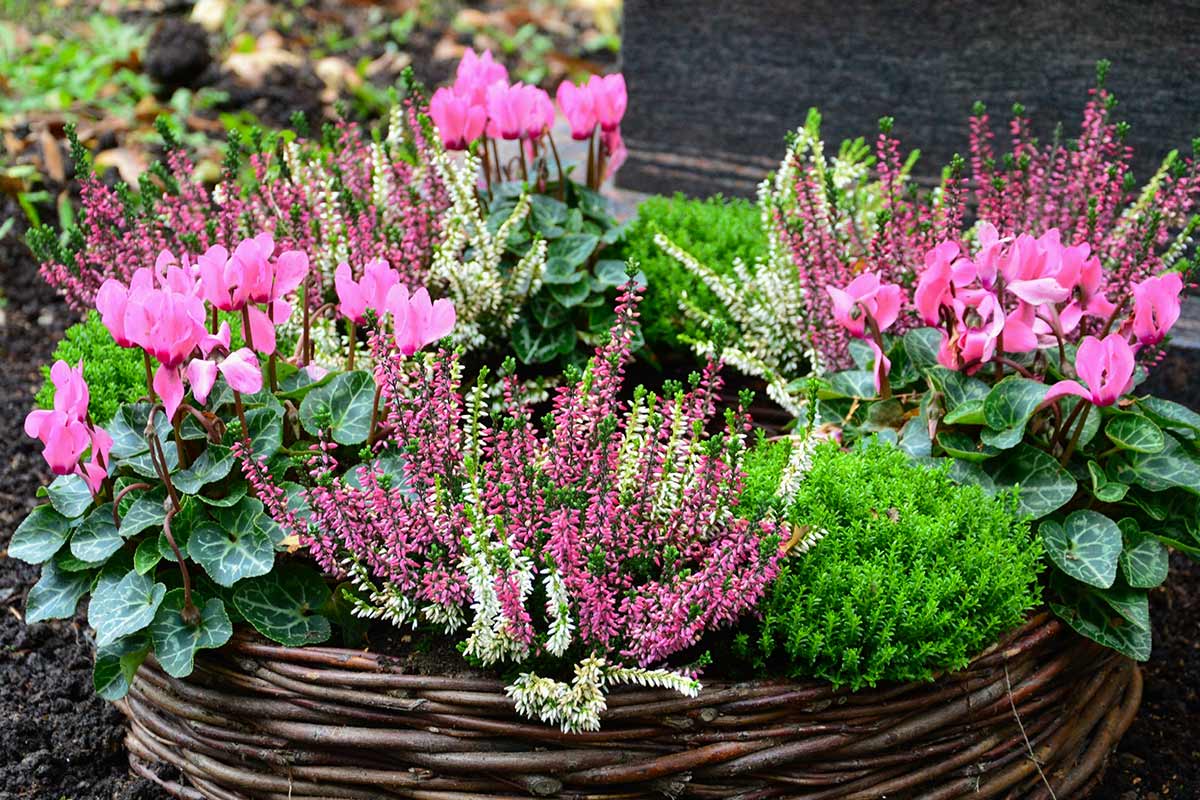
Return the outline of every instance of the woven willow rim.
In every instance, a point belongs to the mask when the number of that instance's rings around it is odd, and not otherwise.
[[[384,656],[335,648],[283,648],[239,634],[226,648],[199,657],[195,673],[185,681],[170,678],[150,659],[143,665],[128,697],[119,704],[131,723],[127,741],[132,769],[183,800],[373,800],[380,798],[447,800],[548,797],[594,800],[659,797],[832,800],[1003,798],[1039,800],[1083,797],[1098,782],[1108,755],[1131,723],[1140,703],[1142,682],[1136,665],[1075,635],[1047,614],[1040,614],[961,670],[930,683],[895,685],[850,693],[822,683],[773,680],[707,684],[697,698],[637,689],[613,692],[599,732],[568,734],[517,716],[500,680],[404,674]],[[160,777],[156,766],[174,766],[180,777]]]

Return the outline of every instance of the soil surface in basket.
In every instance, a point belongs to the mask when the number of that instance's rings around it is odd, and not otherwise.
[[[37,568],[0,557],[0,800],[13,798],[89,800],[112,799],[157,800],[166,796],[146,781],[129,777],[123,745],[122,715],[92,694],[89,633],[83,613],[74,619],[26,626],[22,621],[25,596],[37,577]],[[1194,722],[1200,712],[1200,568],[1176,557],[1170,586],[1152,594],[1156,652],[1146,671],[1146,695],[1142,710],[1113,760],[1104,786],[1094,796],[1099,800],[1167,800],[1194,796],[1200,788],[1200,745],[1196,745]],[[21,425],[40,379],[38,367],[47,362],[58,336],[76,318],[42,281],[17,231],[0,240],[0,476],[0,555],[4,555],[11,533],[35,501],[35,490],[50,477],[36,445],[24,436]],[[416,671],[467,672],[460,659],[436,649],[410,658],[405,666]],[[15,216],[20,230],[21,212],[0,194],[0,219]],[[393,640],[396,651],[412,650]]]

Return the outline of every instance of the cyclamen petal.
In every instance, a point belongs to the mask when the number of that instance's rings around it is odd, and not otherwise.
[[[246,311],[250,326],[250,336],[253,342],[253,349],[264,355],[272,355],[276,349],[276,335],[275,324],[265,312],[255,306],[251,306]]]
[[[80,458],[90,443],[90,437],[87,425],[79,421],[71,420],[58,416],[61,412],[55,412],[55,416],[50,421],[50,425],[43,425],[42,438],[45,445],[43,454],[52,471],[57,475],[68,475],[74,473]]]
[[[188,383],[191,387],[192,393],[196,401],[202,405],[206,402],[217,377],[217,366],[215,362],[210,360],[194,359],[188,364],[186,371]]]
[[[167,418],[172,420],[181,403],[184,395],[184,386],[178,367],[169,367],[161,363],[154,375],[152,382],[155,391],[163,403]]]
[[[339,311],[348,319],[357,324],[361,324],[365,322],[366,299],[358,283],[353,280],[350,265],[344,262],[338,265],[334,276],[335,288],[339,301]]]
[[[217,366],[232,389],[244,394],[254,394],[261,390],[263,385],[262,373],[256,355],[248,348],[242,348],[230,354]]]

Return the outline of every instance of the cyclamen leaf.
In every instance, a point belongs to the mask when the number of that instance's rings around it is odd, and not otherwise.
[[[1017,376],[1008,376],[993,387],[984,400],[984,413],[987,427],[996,432],[992,437],[983,437],[986,442],[1003,450],[1016,445],[1022,435],[1026,424],[1043,400],[1048,388],[1042,383]],[[1012,431],[1017,431],[1016,441],[1013,441]]]
[[[154,582],[150,576],[139,575],[136,571],[131,570],[116,584],[98,586],[93,594],[88,611],[88,622],[96,631],[96,641],[98,648],[111,643],[123,636],[142,630],[150,624],[166,593],[166,588],[163,584]]]
[[[948,454],[956,458],[967,461],[980,462],[985,461],[1001,451],[976,440],[973,436],[957,431],[947,430],[938,433],[936,440],[939,446]]]
[[[936,365],[942,338],[940,333],[935,328],[925,327],[910,330],[905,333],[903,339],[904,348],[911,363],[918,369],[922,369]]]
[[[1018,486],[1018,513],[1037,520],[1061,507],[1073,497],[1078,487],[1076,479],[1058,464],[1054,458],[1029,444],[1021,444],[1001,459],[993,460],[998,466],[992,476],[997,486]]]
[[[1143,411],[1155,422],[1162,426],[1178,429],[1185,432],[1185,438],[1195,438],[1200,432],[1200,415],[1185,406],[1178,403],[1155,397],[1147,397],[1137,400],[1137,407]]]
[[[828,381],[828,392],[822,392],[822,396],[831,397],[853,397],[861,399],[870,399],[876,396],[873,373],[865,370],[846,370],[833,374]]]
[[[340,374],[328,384],[312,391],[303,400],[300,407],[300,420],[305,430],[312,435],[318,435],[322,432],[317,417],[327,417],[330,421],[329,432],[335,442],[346,445],[352,445],[364,443],[368,437],[375,390],[374,381],[368,372],[359,370]]]
[[[43,565],[41,575],[38,581],[30,590],[27,601],[25,621],[27,625],[45,620],[67,618],[74,615],[79,601],[89,588],[93,577],[92,573],[87,571],[68,572],[60,569],[53,559]]]
[[[1164,446],[1161,452],[1150,454],[1128,451],[1124,454],[1128,461],[1117,461],[1116,476],[1121,482],[1142,486],[1155,493],[1172,488],[1180,488],[1195,494],[1200,494],[1200,464],[1172,437],[1164,437]]]
[[[11,538],[8,550],[9,557],[35,564],[42,563],[54,556],[66,540],[70,532],[70,521],[48,504],[44,504],[34,508],[16,530]]]
[[[108,645],[98,648],[93,673],[93,687],[100,697],[111,702],[122,698],[127,694],[138,668],[149,653],[150,643],[148,636],[144,631],[122,638]]]
[[[625,284],[629,279],[626,269],[626,265],[624,261],[613,259],[605,259],[597,262],[593,270],[595,278],[606,287],[616,287]]]
[[[570,353],[574,348],[576,336],[574,328],[569,323],[548,329],[533,330],[527,320],[519,320],[512,330],[510,336],[514,351],[518,359],[524,364],[536,364],[549,362],[558,356]]]
[[[584,302],[589,296],[591,291],[590,282],[586,276],[581,275],[577,282],[565,284],[554,284],[547,287],[550,294],[559,304],[566,308],[573,308]]]
[[[221,598],[210,598],[200,610],[200,619],[196,625],[190,625],[184,621],[181,614],[184,604],[184,593],[182,589],[174,589],[167,593],[158,609],[150,628],[156,660],[167,674],[177,678],[185,677],[193,671],[195,653],[200,650],[217,648],[228,642],[232,635],[232,625]]]
[[[578,282],[586,276],[576,266],[569,263],[561,257],[547,259],[543,272],[542,279],[544,284],[570,284]]]
[[[49,498],[55,509],[69,519],[79,517],[92,505],[93,499],[91,492],[83,478],[75,474],[57,476],[47,489]]]
[[[1057,576],[1052,576],[1051,581],[1058,594],[1063,598],[1062,602],[1049,601],[1051,610],[1078,633],[1102,645],[1136,660],[1144,661],[1149,658],[1152,648],[1151,628],[1130,623],[1124,615],[1114,610],[1111,603],[1101,597],[1101,592],[1077,584],[1071,585]]]
[[[282,445],[282,429],[283,411],[281,407],[273,406],[263,406],[246,412],[246,419],[253,455],[262,458],[268,458],[276,453]],[[336,403],[344,400],[346,396],[335,389],[335,394],[332,400],[336,409]],[[373,380],[370,384],[370,391],[374,390]],[[337,377],[331,382],[337,385]]]
[[[1149,454],[1161,452],[1165,445],[1165,438],[1161,429],[1150,420],[1143,416],[1131,413],[1119,413],[1110,417],[1105,427],[1105,434],[1113,443],[1124,449]]]
[[[982,398],[965,401],[956,406],[944,416],[943,421],[947,424],[985,425],[984,402]]]
[[[1151,535],[1139,532],[1126,532],[1124,547],[1119,560],[1122,575],[1130,587],[1147,589],[1159,586],[1166,580],[1169,572],[1169,553],[1166,547]]]
[[[990,386],[977,378],[966,375],[960,372],[947,369],[939,365],[928,369],[927,374],[929,379],[944,395],[944,407],[948,413],[963,403],[973,400],[983,400],[989,395]]]
[[[112,503],[105,503],[92,511],[83,521],[71,538],[70,551],[76,557],[87,562],[102,562],[122,547],[124,541],[113,522],[112,511]]]
[[[172,478],[175,488],[180,492],[193,495],[198,493],[203,486],[225,479],[233,467],[234,459],[229,449],[220,445],[210,444],[196,459],[189,468],[181,471]],[[262,411],[268,409],[256,409],[247,415]]]
[[[162,559],[157,539],[151,536],[145,539],[138,544],[134,554],[134,569],[140,574],[145,575],[152,571]]]
[[[547,253],[549,258],[561,258],[572,268],[579,267],[584,264],[596,249],[600,242],[598,235],[584,233],[574,233],[565,235],[549,243]]]
[[[253,498],[246,498],[230,509],[214,509],[213,518],[202,521],[192,530],[187,542],[187,552],[191,559],[199,563],[218,585],[229,587],[241,579],[263,575],[270,571],[274,560],[274,549],[271,537],[260,522],[263,518],[261,504]]]
[[[285,646],[297,646],[320,643],[328,639],[331,633],[330,621],[318,613],[329,601],[331,593],[321,576],[311,569],[299,564],[279,564],[270,574],[247,580],[239,584],[234,594],[234,605],[246,620],[262,635]]]
[[[166,496],[166,490],[160,487],[140,494],[121,520],[119,532],[121,536],[127,538],[152,527],[161,526],[166,514],[164,503]]]
[[[1122,534],[1115,522],[1099,512],[1088,510],[1078,510],[1071,513],[1062,524],[1048,520],[1043,522],[1039,529],[1049,556],[1065,573],[1086,584],[1100,588],[1107,588],[1113,585],[1122,548]]]
[[[143,403],[121,405],[106,429],[114,441],[109,456],[119,461],[148,452],[149,444],[145,435],[146,427],[151,404]],[[155,429],[160,440],[166,442],[171,434],[171,426],[164,413],[155,414]]]

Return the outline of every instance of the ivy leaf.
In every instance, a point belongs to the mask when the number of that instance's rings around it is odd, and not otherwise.
[[[1166,547],[1154,537],[1136,529],[1136,522],[1131,530],[1124,530],[1124,545],[1119,562],[1122,575],[1130,587],[1146,589],[1157,587],[1165,581],[1169,572],[1169,553]]]
[[[93,499],[91,492],[83,478],[75,474],[71,474],[57,477],[50,485],[47,490],[51,503],[57,511],[69,519],[79,517],[92,505]]]
[[[99,696],[111,702],[122,698],[127,694],[138,668],[149,653],[150,643],[148,635],[144,632],[139,632],[98,648],[93,671],[93,686]]]
[[[1028,444],[1021,444],[1010,452],[1004,459],[993,461],[999,465],[992,477],[998,486],[1015,486],[1019,487],[1018,500],[1018,514],[1038,519],[1058,509],[1073,497],[1077,489],[1077,480],[1048,454]]]
[[[149,444],[145,435],[145,431],[151,406],[148,402],[121,405],[106,429],[114,441],[109,456],[118,461],[146,453],[149,449]],[[164,414],[155,414],[155,429],[160,441],[167,441],[171,433],[171,425]]]
[[[561,355],[569,354],[574,349],[576,337],[575,329],[568,324],[534,331],[527,320],[522,319],[514,326],[510,335],[514,351],[518,359],[525,364],[533,364],[546,363]]]
[[[360,370],[346,373],[341,373],[328,384],[313,391],[306,396],[300,405],[300,420],[305,430],[314,436],[321,434],[321,427],[317,422],[317,417],[326,417],[329,421],[329,432],[335,442],[345,445],[353,445],[365,442],[368,435],[374,399],[375,385],[370,373]]]
[[[1078,510],[1071,513],[1062,524],[1049,520],[1042,522],[1039,528],[1048,555],[1068,575],[1088,585],[1104,589],[1112,586],[1116,576],[1119,558],[1122,551],[1122,534],[1116,523],[1101,513],[1090,510]]]
[[[166,587],[149,576],[140,575],[134,570],[130,570],[121,580],[114,584],[101,583],[95,590],[90,603],[88,613],[88,622],[96,630],[96,643],[99,648],[123,636],[142,630],[150,624],[166,592]]]
[[[935,328],[929,327],[910,329],[904,334],[903,341],[904,348],[912,365],[919,369],[924,369],[938,364],[937,357],[941,344],[941,335]]]
[[[234,605],[247,621],[263,636],[289,647],[320,643],[328,639],[331,633],[330,621],[318,613],[330,600],[331,592],[322,577],[313,570],[298,564],[281,563],[269,574],[243,581],[234,592]]]
[[[1123,449],[1149,454],[1157,453],[1163,450],[1165,445],[1165,437],[1161,429],[1150,420],[1143,416],[1131,413],[1118,413],[1110,417],[1105,427],[1105,434],[1112,442]]]
[[[233,507],[213,509],[211,517],[203,520],[191,531],[187,543],[187,552],[191,559],[201,565],[217,584],[226,587],[232,586],[241,579],[263,575],[270,571],[274,561],[274,549],[272,539],[264,523],[263,506],[257,499],[246,497]]]
[[[592,255],[600,241],[598,236],[588,233],[572,233],[563,236],[549,243],[547,251],[548,260],[552,258],[559,258],[566,262],[570,267],[575,268],[582,266]]]
[[[166,497],[166,490],[162,487],[158,487],[152,490],[142,492],[134,501],[132,505],[121,520],[119,529],[121,537],[128,538],[152,527],[161,526],[166,514],[164,504]]]
[[[39,580],[30,590],[27,600],[25,623],[30,625],[44,620],[69,618],[74,615],[79,601],[90,587],[93,577],[92,573],[88,571],[68,572],[60,569],[53,559],[43,565]]]
[[[1149,659],[1152,647],[1150,628],[1131,623],[1120,613],[1113,610],[1111,602],[1106,602],[1098,591],[1065,580],[1056,575],[1051,578],[1052,584],[1061,598],[1061,602],[1050,601],[1049,606],[1058,616],[1078,633],[1102,645],[1136,660],[1143,661]]]
[[[186,494],[195,495],[206,485],[222,480],[227,477],[232,468],[234,461],[232,454],[228,448],[220,445],[210,444],[195,460],[188,469],[182,470],[172,477],[172,481],[177,490]],[[250,425],[249,414],[259,413],[268,409],[256,409],[247,414],[247,421]]]
[[[7,555],[34,565],[47,561],[59,550],[68,537],[70,530],[70,521],[48,504],[36,506],[15,531],[10,541]]]
[[[1046,396],[1047,388],[1044,384],[1018,376],[1010,375],[1002,380],[991,389],[984,401],[984,415],[988,429],[980,433],[984,442],[1000,449],[1009,449],[1016,446],[1023,436],[1026,424]]]
[[[90,563],[103,562],[123,546],[124,540],[113,522],[112,503],[105,503],[92,511],[77,528],[71,539],[70,550],[75,557]]]
[[[195,653],[202,649],[213,649],[223,645],[232,637],[232,625],[221,598],[210,598],[200,610],[200,620],[196,625],[190,625],[183,620],[181,613],[184,606],[184,593],[182,589],[174,589],[167,593],[158,609],[150,628],[156,659],[167,674],[177,678],[185,677],[193,671]]]

